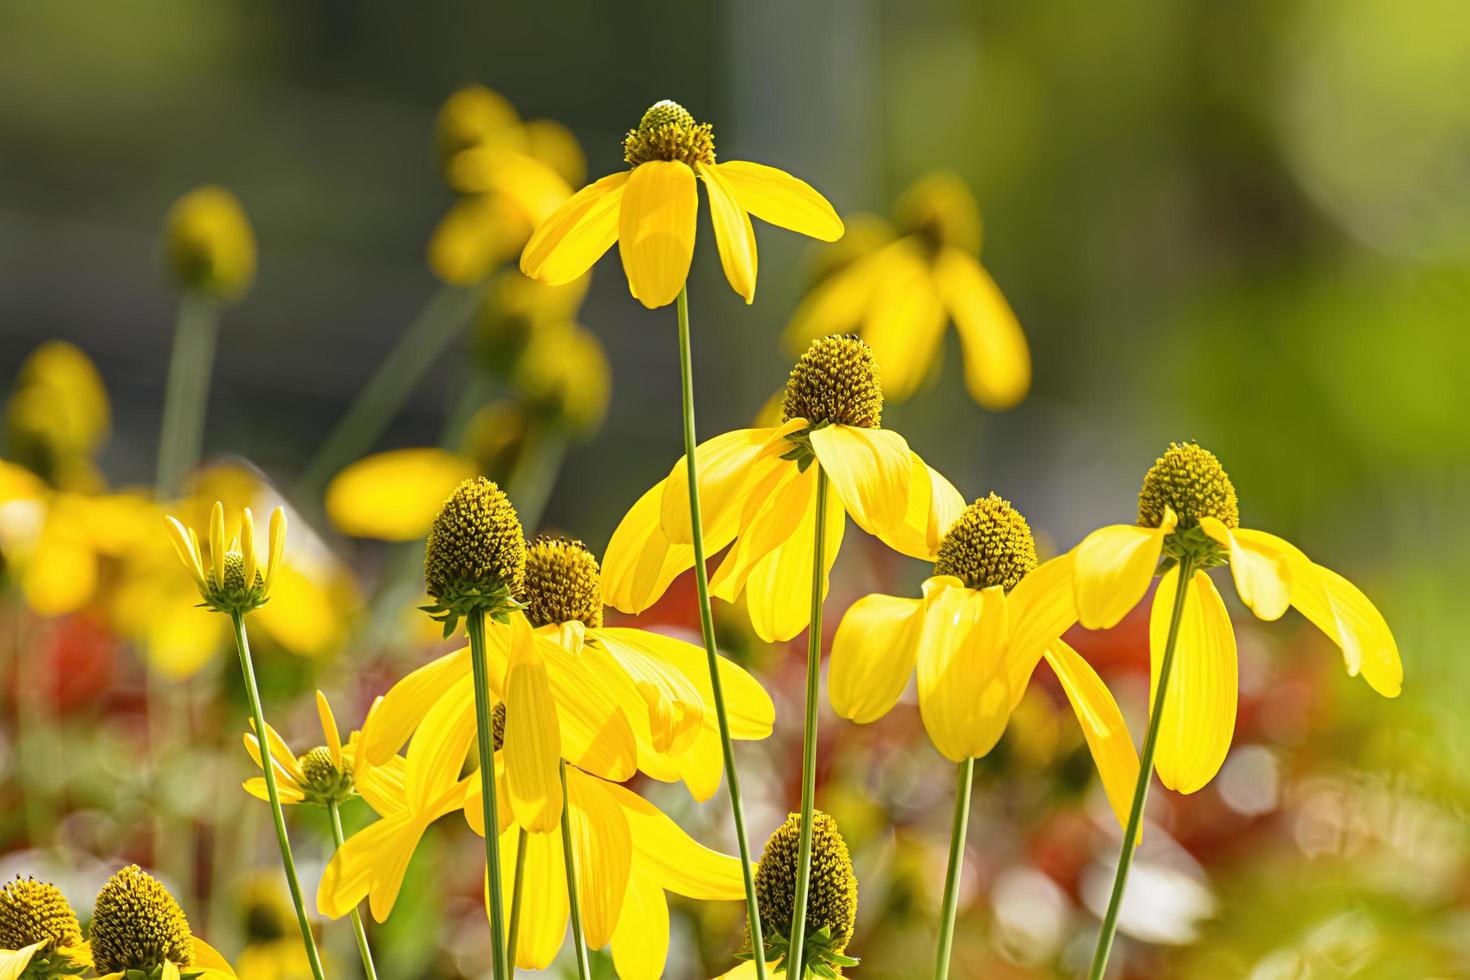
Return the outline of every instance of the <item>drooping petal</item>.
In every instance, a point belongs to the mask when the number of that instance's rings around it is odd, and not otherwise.
[[[460,678],[453,687],[430,708],[419,724],[408,749],[405,765],[405,797],[410,811],[425,816],[443,809],[445,795],[456,787],[471,744],[476,735],[476,717],[473,676],[467,675]]]
[[[531,834],[525,836],[525,869],[522,877],[521,910],[516,946],[515,967],[528,970],[544,970],[552,963],[564,942],[569,914],[563,852],[560,833]],[[510,900],[514,887],[514,872],[519,835],[513,827],[500,836],[502,888],[508,918]],[[487,895],[485,902],[487,917],[490,904]]]
[[[1077,620],[1073,583],[1074,553],[1067,553],[1043,563],[1026,575],[1007,597],[1011,628],[1009,670],[1013,710],[1020,700],[1039,659]]]
[[[317,892],[317,908],[320,914],[335,919],[345,916],[372,892],[372,914],[379,923],[385,920],[396,898],[403,874],[425,826],[408,813],[382,818],[350,837],[336,851],[325,869]]]
[[[689,544],[675,544],[663,533],[661,520],[664,483],[658,483],[641,496],[615,529],[601,563],[601,580],[604,602],[629,615],[640,613],[655,603],[678,575],[693,566],[693,547]]]
[[[633,875],[629,880],[622,913],[611,939],[612,955],[617,976],[625,980],[658,980],[664,973],[669,943],[669,915],[666,897],[662,887]]]
[[[525,275],[554,285],[572,282],[587,272],[618,238],[619,214],[630,175],[629,171],[620,171],[599,180],[577,192],[535,229],[522,253],[519,267]]]
[[[325,493],[325,509],[333,525],[345,535],[391,541],[413,541],[424,536],[448,497],[459,484],[479,472],[467,458],[438,448],[406,448],[375,454],[352,463],[333,478]]]
[[[50,939],[45,939],[16,950],[0,950],[0,980],[18,980],[26,970],[37,951],[48,943]]]
[[[865,530],[874,535],[893,531],[901,526],[908,511],[911,473],[911,454],[904,437],[891,430],[832,425],[811,430],[811,445],[819,463],[851,516]]]
[[[683,162],[655,160],[641,164],[634,169],[625,186],[618,221],[618,238],[623,267],[632,293],[646,308],[655,309],[674,302],[687,278],[694,247],[698,198],[694,172]]]
[[[922,600],[872,594],[860,599],[849,608],[839,625],[833,641],[828,672],[829,699],[837,715],[861,724],[872,722],[886,714],[898,700],[914,670],[915,659],[924,624],[924,604]]]
[[[1030,385],[1031,365],[1027,342],[1014,313],[995,283],[975,258],[951,246],[941,251],[934,264],[935,284],[954,321],[961,340],[967,386],[973,398],[984,407],[997,410],[1012,407],[1025,397]]]
[[[911,474],[908,501],[903,521],[895,527],[877,536],[888,546],[910,557],[931,561],[936,557],[940,541],[965,507],[965,501],[956,488],[940,473],[927,465],[917,454],[910,451]]]
[[[1005,594],[999,586],[976,592],[955,584],[937,591],[928,603],[917,661],[917,681],[921,718],[936,749],[950,761],[957,762],[986,755],[1003,733],[1009,715],[1010,697],[1006,658],[1008,627]]]
[[[634,857],[634,875],[654,879],[665,889],[690,898],[709,900],[733,900],[745,897],[739,859],[710,849],[694,840],[658,808],[626,788],[615,784],[604,784],[605,788],[621,806],[630,831]]]
[[[1074,649],[1058,639],[1052,643],[1044,656],[1056,674],[1078,719],[1111,806],[1121,827],[1126,825],[1139,770],[1139,760],[1122,714],[1109,690],[1088,663]]]
[[[746,670],[722,655],[718,660],[718,670],[724,696],[731,737],[742,740],[763,739],[770,735],[774,720],[774,707],[769,695],[759,681]],[[707,654],[702,646],[659,633],[639,629],[639,641],[644,648],[681,673],[699,694],[706,706],[714,700],[708,671]],[[714,711],[704,711],[704,727],[713,729],[715,725]],[[605,628],[598,632],[623,635],[623,628]]]
[[[843,223],[828,201],[807,183],[777,168],[746,161],[727,161],[714,167],[733,195],[741,208],[764,221],[822,241],[837,241],[844,231]]]
[[[1205,571],[1196,571],[1188,585],[1167,694],[1166,692],[1154,766],[1164,786],[1184,794],[1196,792],[1213,779],[1227,755],[1233,735],[1238,697],[1238,669],[1234,631],[1221,598]],[[1150,622],[1151,678],[1150,704],[1156,703],[1159,673],[1164,655],[1179,574],[1177,566],[1164,575],[1154,597]]]
[[[1204,515],[1200,520],[1200,529],[1229,550],[1231,573],[1240,599],[1258,618],[1268,621],[1279,619],[1288,607],[1291,593],[1291,575],[1287,560],[1278,552],[1256,543],[1245,542],[1219,519]]]
[[[876,281],[862,321],[861,335],[873,350],[877,362],[885,397],[896,402],[906,400],[935,374],[942,352],[941,342],[946,321],[946,311],[935,288],[931,267],[911,237],[895,243],[884,250],[884,261],[875,266]]]
[[[511,646],[506,681],[506,712],[504,746],[510,806],[518,824],[533,834],[554,830],[559,823],[563,802],[558,766],[561,755],[561,741],[556,710],[545,663],[536,647],[534,636],[523,616],[513,614],[511,622]]]
[[[783,437],[796,427],[788,423],[780,427],[741,429],[721,434],[698,445],[695,450],[706,551],[709,555],[726,546],[739,530],[738,516],[747,497],[742,491],[749,485],[752,467],[761,459],[767,466],[780,463],[779,454],[789,448]],[[682,455],[662,484],[661,527],[669,541],[684,544],[692,543],[692,524],[690,516],[687,458]]]
[[[783,642],[796,636],[809,626],[812,599],[810,583],[813,579],[813,540],[816,527],[817,496],[814,492],[802,520],[788,541],[770,552],[755,565],[745,583],[746,600],[753,630],[766,642]],[[834,487],[830,483],[827,491],[821,595],[825,597],[829,584],[830,571],[840,550],[846,515]]]
[[[632,629],[598,629],[594,634],[599,644],[618,664],[635,686],[645,702],[653,746],[658,753],[677,753],[687,747],[702,726],[704,717],[704,702],[699,692],[683,673],[663,661],[655,649],[645,642],[643,631]]]
[[[834,272],[812,289],[797,307],[784,333],[784,344],[795,351],[804,350],[810,342],[818,338],[851,331],[861,323],[879,281],[884,252],[880,251],[856,260],[849,266]]]
[[[365,758],[371,765],[381,765],[394,756],[403,746],[428,711],[446,692],[471,671],[470,650],[464,647],[436,659],[410,673],[395,684],[383,697],[364,725],[362,733],[362,750]]]
[[[562,757],[585,770],[606,779],[621,781],[632,777],[638,763],[638,748],[628,715],[647,710],[634,684],[616,663],[592,649],[574,655],[557,643],[538,636],[537,648],[547,671],[551,695],[556,705],[555,720],[559,729]],[[492,662],[492,675],[498,666]]]
[[[606,787],[610,785],[569,767],[566,773],[571,836],[577,874],[577,888],[585,938],[589,948],[599,949],[610,941],[622,911],[632,860],[631,832],[619,802]]]
[[[704,178],[709,198],[712,221],[723,270],[732,289],[744,298],[747,304],[752,303],[755,291],[758,265],[756,240],[748,214],[740,205],[717,167],[699,163],[696,167],[697,173]]]
[[[1128,525],[1110,525],[1092,532],[1074,550],[1074,587],[1079,622],[1087,629],[1107,629],[1117,624],[1144,596],[1158,564],[1164,539],[1174,528],[1176,519],[1172,510],[1167,508],[1164,521],[1158,529]]]
[[[815,498],[817,482],[816,470],[810,467],[804,474],[793,464],[783,460],[780,466],[758,475],[759,479],[752,485],[740,517],[741,533],[709,580],[711,594],[727,601],[734,602],[743,590],[750,574],[761,561],[796,535]]]
[[[195,934],[193,938],[194,950],[194,967],[208,971],[216,971],[226,977],[236,977],[235,972],[226,959],[216,949]]]

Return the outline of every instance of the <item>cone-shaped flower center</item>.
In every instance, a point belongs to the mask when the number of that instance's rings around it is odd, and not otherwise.
[[[624,140],[625,161],[632,167],[654,160],[681,161],[692,167],[697,163],[715,164],[715,152],[711,124],[697,123],[689,112],[672,100],[662,100],[649,108],[643,116],[637,128],[629,131]]]
[[[792,369],[785,389],[783,419],[804,418],[814,426],[829,423],[869,428],[881,427],[883,396],[876,360],[870,347],[857,337],[833,335],[813,341]]]
[[[813,811],[811,871],[806,918],[806,934],[809,943],[825,929],[829,939],[826,945],[830,951],[842,951],[852,937],[857,907],[857,883],[848,848],[833,819],[822,811]],[[755,880],[763,934],[785,940],[790,938],[797,880],[800,815],[793,812],[766,842],[756,871]]]
[[[0,888],[0,949],[17,950],[38,942],[46,943],[42,950],[49,950],[58,946],[75,947],[82,944],[81,929],[76,915],[57,887],[51,883],[18,877]]]
[[[344,764],[340,769],[334,761],[332,751],[325,746],[319,746],[299,757],[298,763],[305,777],[304,789],[309,800],[325,805],[329,801],[342,802],[353,797],[355,790],[351,770]]]
[[[934,570],[936,575],[954,575],[972,590],[1001,585],[1008,593],[1038,564],[1035,542],[1027,521],[1009,502],[992,492],[988,497],[979,499],[968,505],[941,541]]]
[[[493,607],[498,601],[517,594],[523,589],[526,551],[522,528],[513,505],[496,484],[480,476],[461,483],[446,502],[431,526],[426,545],[425,572],[427,592],[447,608]]]
[[[98,894],[90,931],[91,950],[99,974],[136,970],[150,972],[169,960],[179,966],[193,965],[194,943],[189,923],[177,902],[159,882],[135,865],[130,865],[113,875]]]
[[[1185,529],[1196,527],[1203,516],[1215,517],[1228,527],[1235,528],[1239,523],[1238,499],[1234,486],[1216,456],[1193,442],[1173,443],[1146,474],[1139,497],[1139,525],[1147,527],[1160,527],[1166,506],[1173,509],[1178,519],[1178,528]]]
[[[522,595],[527,617],[533,626],[556,625],[576,620],[593,629],[602,625],[603,605],[600,583],[600,570],[596,558],[581,541],[541,536],[528,548],[526,559],[525,586]]]

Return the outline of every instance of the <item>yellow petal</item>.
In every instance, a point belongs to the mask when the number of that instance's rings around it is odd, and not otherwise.
[[[694,246],[698,197],[693,171],[683,162],[654,160],[637,166],[627,181],[619,214],[618,235],[622,263],[632,294],[650,310],[674,302],[687,278]]]
[[[739,665],[721,655],[718,659],[718,668],[732,738],[741,740],[762,739],[770,735],[774,721],[774,707],[770,697],[757,679]],[[683,675],[707,705],[713,702],[713,692],[708,670],[707,652],[701,646],[655,632],[604,627],[598,634],[624,635],[636,631],[641,645]],[[713,710],[706,710],[702,722],[706,729],[714,730],[716,722]]]
[[[979,591],[953,586],[938,590],[928,602],[917,662],[917,681],[921,716],[934,747],[950,761],[957,762],[986,755],[1006,728],[1011,700],[1007,674],[1006,647],[1008,628],[1005,594],[998,586]]]
[[[197,586],[202,589],[205,585],[204,571],[201,558],[196,553],[187,529],[175,517],[167,516],[166,523],[170,540],[178,556],[192,576]]]
[[[645,644],[643,631],[634,629],[618,630],[598,629],[594,634],[601,648],[615,660],[637,689],[645,704],[654,749],[660,753],[677,753],[687,747],[702,726],[704,718],[704,703],[699,692],[683,673],[662,661],[655,647]]]
[[[342,745],[339,730],[329,702],[322,691],[316,690],[316,703],[319,717],[324,735],[326,746],[331,754],[334,764],[340,768],[342,763]]]
[[[223,586],[225,557],[226,553],[223,506],[221,501],[215,501],[211,511],[209,537],[213,582],[217,588]]]
[[[193,939],[194,949],[194,967],[202,969],[216,971],[228,977],[237,976],[229,963],[216,949],[196,935]]]
[[[1159,528],[1147,528],[1130,525],[1110,525],[1092,532],[1074,550],[1074,586],[1079,622],[1088,629],[1107,629],[1117,624],[1144,596],[1158,564],[1164,538],[1174,528],[1176,521],[1172,510],[1166,508],[1165,520]]]
[[[513,615],[509,666],[506,676],[506,712],[504,748],[511,809],[518,824],[533,833],[550,831],[558,826],[563,802],[558,767],[561,751],[560,732],[546,668],[524,616]]]
[[[525,870],[522,878],[521,913],[516,946],[516,968],[541,971],[551,965],[564,942],[569,914],[564,862],[560,833],[532,834],[525,836]],[[507,916],[512,893],[518,833],[513,827],[500,836],[502,881]]]
[[[371,911],[377,921],[384,922],[396,899],[404,873],[425,826],[407,813],[381,819],[348,838],[332,857],[323,874],[317,895],[317,908],[320,914],[335,919],[343,917],[371,894]]]
[[[1169,687],[1165,698],[1154,766],[1164,786],[1186,795],[1202,788],[1216,775],[1230,747],[1235,723],[1238,693],[1238,670],[1234,630],[1222,601],[1206,572],[1196,571],[1188,588],[1176,646]],[[1179,576],[1177,566],[1163,576],[1154,598],[1150,622],[1151,676],[1150,704],[1154,703]]]
[[[690,747],[672,759],[674,767],[674,778],[682,780],[695,802],[706,802],[718,791],[724,775],[722,745],[717,728],[713,722],[707,722]]]
[[[643,702],[633,683],[613,660],[587,651],[575,656],[556,643],[538,638],[537,649],[547,672],[561,745],[560,755],[581,768],[604,778],[619,781],[631,778],[637,766],[638,752],[634,732],[627,716],[645,710]],[[492,678],[498,666],[492,662]]]
[[[1045,654],[1047,661],[1056,674],[1079,721],[1111,806],[1120,825],[1126,827],[1139,770],[1139,760],[1122,714],[1110,692],[1089,664],[1072,648],[1058,640],[1053,643]]]
[[[477,770],[468,780],[462,807],[462,812],[467,824],[474,833],[483,838],[485,834],[483,788],[481,776]],[[504,753],[499,751],[494,758],[494,781],[497,806],[498,834],[503,836],[507,831],[511,831],[513,837],[516,826],[508,804],[509,794],[507,786]]]
[[[465,458],[438,448],[412,448],[388,451],[361,459],[339,472],[326,489],[325,504],[328,517],[339,531],[352,536],[392,541],[412,541],[424,536],[447,498],[462,481],[476,474],[476,468]]]
[[[355,767],[354,776],[355,789],[367,804],[381,816],[407,811],[405,761],[402,756],[395,756],[382,764]]]
[[[49,941],[43,940],[15,950],[0,950],[0,980],[19,980],[37,951]]]
[[[405,763],[405,794],[410,811],[419,814],[426,814],[443,809],[445,796],[455,790],[476,730],[473,676],[465,675],[422,717],[410,744]]]
[[[299,783],[305,783],[305,777],[295,755],[281,736],[268,722],[266,726],[267,741],[272,759],[285,770],[291,779]],[[254,728],[254,723],[252,719],[250,727]]]
[[[277,783],[277,789],[278,797],[282,805],[292,805],[301,803],[305,797],[303,792],[293,785],[278,778]],[[251,796],[264,802],[269,802],[269,794],[267,785],[263,777],[252,777],[242,782],[242,788]]]
[[[907,506],[902,522],[887,532],[878,535],[883,542],[901,553],[915,558],[932,561],[937,555],[938,546],[944,535],[966,506],[964,498],[944,476],[926,464],[917,454],[909,451],[911,471]]]
[[[277,506],[272,512],[269,524],[269,555],[264,585],[268,594],[270,592],[276,573],[280,566],[283,554],[287,520],[283,507]]]
[[[954,321],[961,340],[967,386],[973,398],[984,407],[997,410],[1012,407],[1024,398],[1030,386],[1031,366],[1028,346],[1014,313],[993,280],[975,258],[951,246],[943,250],[935,261],[934,272],[936,286]]]
[[[873,535],[890,532],[901,526],[908,509],[911,472],[911,454],[903,437],[892,430],[861,428],[842,425],[831,425],[811,430],[810,435],[811,445],[819,463],[830,479],[833,487],[858,525]]]
[[[813,541],[816,524],[817,495],[813,493],[800,523],[788,541],[770,552],[755,565],[744,585],[753,631],[766,642],[782,642],[791,639],[809,626],[811,607],[811,585],[802,585],[813,581]],[[825,597],[829,584],[830,571],[840,549],[845,523],[845,512],[833,486],[829,484],[827,494],[821,596]]]
[[[585,940],[590,949],[600,949],[610,941],[622,911],[632,860],[631,832],[619,802],[607,789],[608,784],[568,767],[566,774],[572,848],[577,875],[577,888]]]
[[[243,571],[244,581],[248,583],[253,583],[255,577],[257,562],[254,545],[254,533],[253,518],[249,507],[245,507],[242,511],[240,546],[244,563]]]
[[[833,273],[811,290],[798,306],[782,335],[785,346],[794,351],[804,351],[810,342],[821,337],[850,332],[862,322],[879,279],[876,275],[882,251],[855,261],[849,266]]]
[[[381,700],[365,724],[362,733],[363,751],[367,760],[374,765],[383,764],[401,749],[427,712],[446,692],[471,671],[471,661],[468,646],[441,657],[415,670],[396,683]]]
[[[729,161],[715,165],[715,169],[734,195],[741,208],[764,221],[822,241],[837,241],[844,231],[843,223],[827,200],[804,181],[776,168],[746,161]]]
[[[860,724],[871,723],[886,714],[900,697],[914,669],[917,648],[923,632],[924,604],[921,600],[874,594],[859,599],[846,612],[835,634],[830,657],[828,677],[829,699],[837,714]]]
[[[744,298],[747,304],[752,303],[755,291],[758,265],[756,241],[749,217],[720,175],[719,168],[700,163],[695,166],[698,174],[704,178],[709,197],[711,216],[723,270],[733,290]]]
[[[751,573],[761,561],[794,538],[812,508],[817,486],[817,471],[812,467],[802,474],[795,465],[783,460],[780,466],[758,475],[760,479],[751,487],[747,503],[741,514],[741,533],[709,581],[711,594],[727,601],[734,602],[743,590]]]
[[[1025,576],[1007,597],[1011,631],[1009,659],[1009,676],[1013,700],[1011,710],[1018,704],[1039,659],[1077,620],[1073,584],[1073,553],[1068,553],[1044,562]]]
[[[171,960],[167,960],[162,964],[161,976],[161,980],[180,980],[180,974],[178,966]]]
[[[774,429],[768,428],[739,429],[717,436],[698,445],[695,450],[706,551],[709,555],[726,546],[739,529],[738,517],[746,496],[742,491],[749,485],[752,466],[761,458],[777,463],[776,457],[790,445],[784,445],[784,434],[795,429],[789,424]],[[689,507],[687,457],[681,456],[663,483],[661,502],[661,524],[664,535],[672,542],[686,544],[692,543],[692,526]]]
[[[658,980],[664,973],[669,943],[669,915],[666,897],[662,888],[635,875],[629,880],[622,913],[611,938],[612,954],[616,975],[624,980]]]
[[[604,601],[620,611],[631,614],[641,613],[659,599],[677,576],[693,566],[693,549],[691,544],[675,544],[662,531],[662,505],[665,484],[659,483],[643,494],[623,518],[613,533],[601,563],[601,581]]]
[[[1286,611],[1290,598],[1290,570],[1285,558],[1274,550],[1241,540],[1222,522],[1211,516],[1200,517],[1200,526],[1203,531],[1229,551],[1229,564],[1238,595],[1243,603],[1259,618],[1269,621],[1279,619]]]
[[[98,580],[98,565],[96,553],[88,544],[61,533],[42,533],[35,551],[23,568],[20,584],[28,605],[37,614],[43,616],[60,616],[77,611],[90,602],[96,593]]]
[[[521,255],[520,268],[525,275],[553,284],[570,283],[585,274],[617,239],[620,210],[630,172],[620,171],[599,180],[577,192],[536,228]]]
[[[651,878],[666,889],[690,898],[710,900],[735,900],[744,898],[743,881],[739,859],[713,850],[698,843],[655,806],[623,786],[605,783],[604,787],[620,805],[632,836],[634,876]]]
[[[906,239],[887,247],[881,254],[884,260],[874,266],[875,284],[862,323],[861,336],[872,348],[878,363],[884,396],[896,402],[907,399],[935,374],[942,352],[941,342],[947,315],[935,286],[930,266],[913,239]]]
[[[458,192],[472,194],[496,193],[503,195],[519,209],[529,225],[534,226],[547,219],[572,196],[572,190],[563,177],[550,167],[529,155],[501,146],[468,148],[456,154],[447,162],[447,180]]]

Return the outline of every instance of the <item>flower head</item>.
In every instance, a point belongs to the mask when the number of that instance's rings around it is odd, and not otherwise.
[[[196,533],[171,515],[165,520],[175,550],[194,580],[205,606],[215,611],[240,616],[261,607],[268,601],[275,575],[281,563],[286,531],[286,519],[283,507],[276,507],[270,517],[268,559],[263,567],[256,556],[254,519],[248,506],[242,510],[239,534],[227,543],[223,503],[216,501],[211,511],[208,554],[202,549]]]
[[[136,865],[129,865],[113,875],[98,894],[90,929],[91,950],[98,972],[105,973],[139,970],[146,974],[168,963],[178,966],[192,966],[195,956],[194,940],[187,917],[171,894],[155,879]]]
[[[857,960],[844,954],[852,937],[857,912],[858,886],[848,847],[831,815],[814,810],[811,839],[811,867],[806,913],[804,962],[799,970],[785,970],[790,977],[806,977],[809,971],[831,970],[856,964]],[[792,813],[766,842],[756,871],[755,882],[767,960],[776,960],[785,954],[791,936],[799,862],[800,814]]]
[[[255,239],[242,205],[233,193],[218,186],[204,186],[186,194],[175,203],[167,217],[165,235],[166,252],[171,273],[179,287],[199,291],[222,300],[238,300],[247,292],[254,277],[256,257]]]
[[[582,542],[558,537],[539,536],[527,550],[523,598],[526,614],[532,625],[537,627],[577,621],[588,627],[602,626],[603,610],[599,567],[595,557]]]
[[[992,492],[988,497],[977,500],[964,510],[942,539],[934,567],[934,574],[959,578],[967,588],[978,590],[1000,585],[1009,593],[1038,563],[1035,542],[1026,519],[1006,500]]]
[[[830,336],[813,341],[791,370],[784,394],[782,422],[801,417],[813,425],[838,424],[867,428],[881,427],[883,396],[876,360],[871,348],[855,336]]]
[[[519,518],[507,495],[493,482],[480,476],[462,482],[445,502],[430,529],[426,543],[425,574],[427,592],[436,604],[427,608],[435,618],[445,623],[445,636],[451,635],[460,617],[476,610],[498,615],[515,606],[514,598],[524,586],[526,546]]]
[[[827,242],[842,237],[843,224],[826,200],[804,182],[778,169],[742,161],[716,162],[712,129],[675,102],[664,100],[651,106],[624,139],[624,156],[631,169],[606,176],[577,192],[536,228],[521,256],[521,270],[528,276],[553,283],[568,282],[581,276],[617,241],[631,294],[648,308],[671,304],[685,285],[693,253],[698,205],[697,183],[702,179],[709,195],[711,215],[722,266],[732,288],[749,302],[753,301],[757,270],[757,251],[751,216]]]
[[[342,803],[357,796],[354,762],[358,751],[355,732],[352,741],[344,746],[331,706],[324,693],[317,690],[316,703],[325,743],[297,756],[269,723],[266,734],[271,763],[274,767],[279,797],[282,804],[309,803],[324,806],[330,803]],[[244,734],[245,749],[257,766],[264,765],[259,741],[254,731]],[[257,799],[269,801],[269,794],[263,777],[252,777],[242,787]]]
[[[48,952],[59,947],[78,947],[83,943],[78,917],[55,884],[28,877],[23,879],[18,876],[0,887],[0,950],[17,950],[39,943],[38,952]]]
[[[1203,517],[1214,518],[1230,528],[1239,527],[1239,504],[1234,486],[1215,454],[1193,442],[1172,443],[1146,473],[1139,496],[1139,526],[1156,529],[1165,522],[1167,511],[1172,510],[1182,530],[1197,527]]]

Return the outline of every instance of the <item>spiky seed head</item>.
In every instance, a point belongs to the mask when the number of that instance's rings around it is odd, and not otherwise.
[[[1139,497],[1139,525],[1158,528],[1162,523],[1166,505],[1176,513],[1180,530],[1197,527],[1202,516],[1214,517],[1231,529],[1239,525],[1238,498],[1233,484],[1216,456],[1194,442],[1172,443],[1146,474]]]
[[[579,620],[585,626],[594,628],[602,626],[603,607],[599,566],[595,557],[581,541],[549,536],[539,536],[527,550],[525,585],[522,597],[528,619],[533,626],[556,625]]]
[[[883,397],[877,363],[871,348],[856,336],[834,335],[814,340],[792,369],[786,386],[783,407],[783,420],[802,417],[814,426],[829,423],[869,428],[881,427]]]
[[[191,966],[194,961],[194,943],[191,930],[184,912],[163,885],[136,865],[129,865],[113,875],[98,894],[90,929],[90,945],[96,968],[102,974],[132,970],[151,972],[168,961],[180,966]]]
[[[813,811],[811,861],[805,934],[809,950],[817,955],[840,954],[852,938],[857,908],[857,883],[848,848],[832,817],[821,811]],[[791,935],[799,859],[800,814],[792,812],[766,843],[756,870],[755,883],[763,935],[783,950]],[[812,961],[804,956],[809,967]]]
[[[58,947],[76,947],[82,944],[81,930],[76,914],[55,884],[30,878],[17,877],[0,888],[0,949],[17,950],[38,942],[44,942],[40,952],[48,952]]]
[[[298,762],[306,781],[302,787],[308,801],[322,805],[332,802],[342,803],[356,795],[351,768],[344,762],[340,769],[334,761],[332,751],[327,746],[319,746],[299,757]]]
[[[1027,521],[1009,502],[992,492],[985,498],[978,499],[966,507],[941,541],[934,569],[936,575],[950,575],[961,579],[968,588],[979,589],[1001,585],[1007,593],[1038,564],[1035,542]]]
[[[425,573],[427,593],[443,607],[463,615],[472,608],[495,609],[524,588],[526,549],[521,523],[507,495],[493,482],[480,476],[462,482],[446,501],[432,525],[426,542]]]
[[[629,131],[624,138],[625,160],[632,168],[653,160],[680,161],[692,167],[698,163],[709,165],[715,164],[715,151],[711,125],[707,123],[696,123],[692,115],[680,105],[670,100],[661,100],[650,107],[644,114],[637,128]]]

